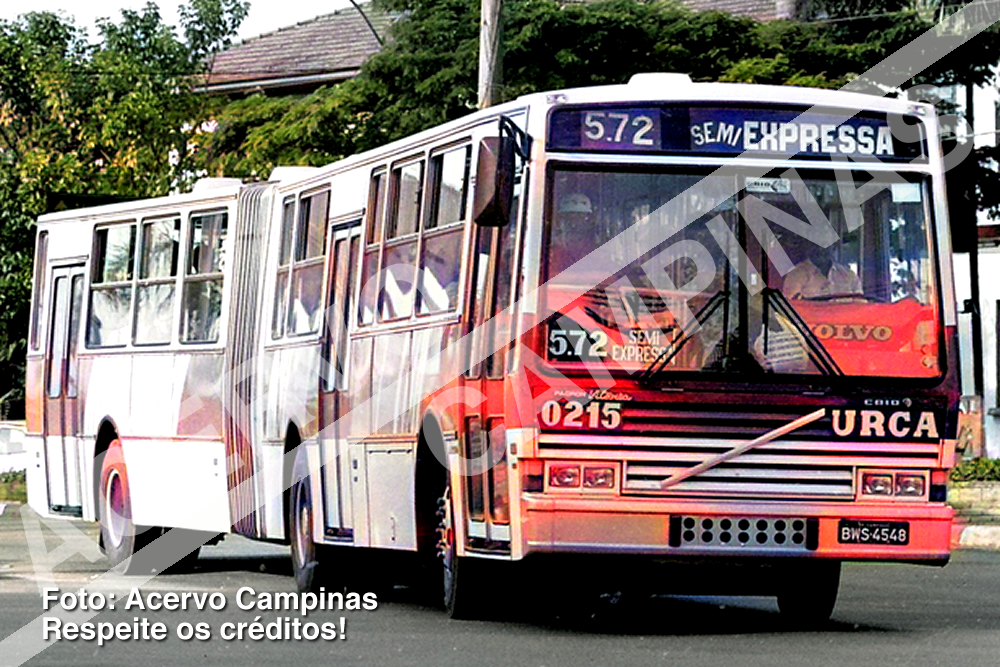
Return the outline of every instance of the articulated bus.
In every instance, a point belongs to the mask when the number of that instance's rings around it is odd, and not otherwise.
[[[948,562],[953,519],[945,491],[959,419],[956,318],[939,128],[931,105],[842,92],[731,84],[693,83],[684,75],[646,74],[625,84],[533,94],[321,168],[277,173],[267,183],[207,182],[190,194],[49,214],[39,220],[27,383],[30,504],[41,514],[100,521],[102,546],[113,564],[128,570],[166,528],[289,542],[297,584],[304,590],[350,575],[350,567],[380,554],[406,554],[455,616],[474,615],[497,598],[485,587],[541,562],[564,576],[556,597],[602,574],[645,572],[654,565],[706,567],[704,576],[636,578],[641,585],[775,595],[781,611],[799,619],[830,617],[844,561]]]

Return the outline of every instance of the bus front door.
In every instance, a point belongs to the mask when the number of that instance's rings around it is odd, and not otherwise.
[[[77,354],[81,321],[84,269],[83,265],[55,267],[50,277],[49,293],[51,297],[48,309],[49,330],[44,406],[44,442],[50,511],[82,517],[82,475],[80,437],[81,420],[79,394],[79,368]]]
[[[328,295],[326,325],[323,347],[324,372],[320,375],[321,419],[319,441],[321,459],[324,463],[321,476],[324,523],[324,533],[327,538],[349,540],[353,538],[352,495],[349,448],[346,435],[350,431],[342,419],[351,409],[347,401],[348,379],[347,365],[349,358],[348,317],[354,310],[354,298],[360,238],[360,220],[343,225],[333,225],[330,235],[331,240]]]

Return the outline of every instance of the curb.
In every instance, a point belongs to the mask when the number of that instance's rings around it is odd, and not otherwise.
[[[1000,525],[970,525],[963,527],[959,527],[960,531],[956,546],[962,548],[991,549],[1000,550]]]

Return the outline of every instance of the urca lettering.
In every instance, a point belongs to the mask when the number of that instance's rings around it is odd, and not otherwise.
[[[921,438],[935,439],[939,437],[934,413],[929,411],[921,411],[915,421],[910,411],[897,411],[887,415],[878,410],[850,410],[832,410],[832,427],[835,434],[840,437],[858,436],[863,438],[870,437]]]

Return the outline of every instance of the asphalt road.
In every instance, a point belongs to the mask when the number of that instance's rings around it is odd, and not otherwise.
[[[833,666],[947,665],[996,667],[1000,662],[1000,551],[958,550],[949,566],[940,569],[898,564],[850,564],[845,566],[838,603],[831,623],[805,632],[787,627],[771,598],[698,598],[635,594],[597,600],[562,616],[532,614],[536,602],[573,583],[554,578],[515,605],[516,621],[452,621],[440,610],[425,605],[404,585],[380,592],[375,610],[314,611],[303,617],[296,612],[238,608],[238,589],[249,586],[256,592],[293,592],[286,549],[229,538],[216,547],[207,547],[193,572],[158,576],[138,588],[145,601],[153,593],[221,593],[227,605],[223,610],[127,611],[121,608],[136,580],[119,581],[117,609],[94,615],[92,623],[162,623],[168,638],[161,640],[111,640],[99,647],[96,641],[52,641],[26,665],[304,665],[524,666],[639,665],[773,667],[778,665]],[[40,626],[21,630],[39,616],[54,617],[55,609],[44,613],[39,588],[49,577],[36,539],[33,565],[22,517],[10,512],[0,518],[0,665],[18,664],[26,642],[40,633]],[[249,625],[257,617],[266,625],[280,617],[329,626],[339,633],[343,616],[344,639],[288,640],[249,639]],[[55,566],[50,580],[63,592],[97,588],[102,567],[77,554]],[[183,623],[205,623],[212,639],[183,641],[175,635]],[[49,552],[58,549],[64,538],[44,524],[39,524]],[[244,639],[223,640],[223,634],[235,633],[244,622]],[[506,596],[514,589],[498,581],[495,596]]]

